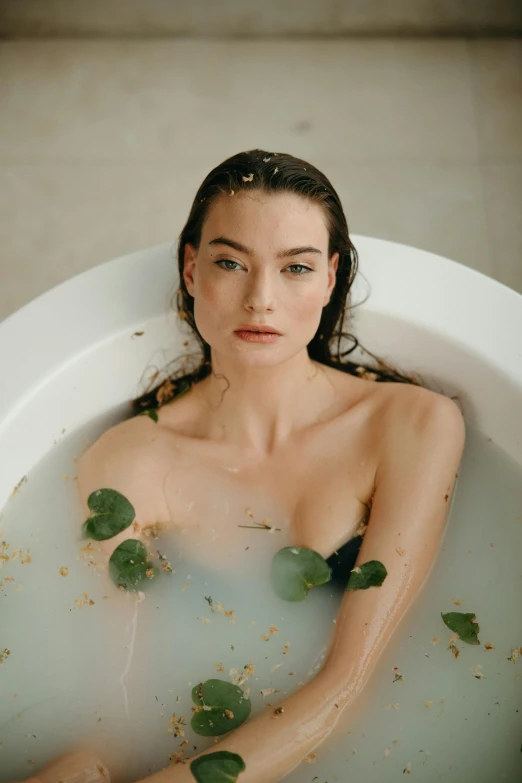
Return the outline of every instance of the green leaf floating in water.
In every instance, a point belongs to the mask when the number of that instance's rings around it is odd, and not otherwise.
[[[127,539],[120,544],[114,551],[109,562],[109,572],[111,577],[116,584],[130,590],[145,580],[152,580],[156,575],[157,570],[151,563],[147,561],[147,551],[144,545],[138,539]]]
[[[478,634],[480,630],[479,625],[474,621],[476,618],[474,613],[467,613],[451,612],[445,614],[441,613],[441,617],[448,628],[457,634],[462,641],[469,644],[479,645]]]
[[[271,581],[277,595],[284,600],[297,602],[305,599],[311,587],[324,584],[330,580],[332,572],[323,557],[315,551],[305,547],[285,547],[278,551],[273,557],[271,565]]]
[[[113,489],[104,488],[91,493],[87,501],[92,513],[82,527],[83,536],[99,541],[112,538],[130,526],[135,518],[135,509],[125,496]]]
[[[346,591],[366,589],[372,586],[381,586],[387,575],[387,571],[384,565],[380,561],[372,560],[358,566],[352,570],[346,587]]]
[[[194,777],[198,783],[231,783],[237,781],[239,773],[245,770],[245,764],[240,755],[226,751],[218,751],[216,752],[203,755],[191,762],[190,768]]]
[[[192,729],[201,736],[216,736],[224,734],[238,727],[247,719],[251,711],[251,701],[245,697],[241,688],[226,681],[215,679],[209,679],[205,683],[197,685],[192,690],[192,700],[198,707],[205,708],[194,713],[191,722]]]

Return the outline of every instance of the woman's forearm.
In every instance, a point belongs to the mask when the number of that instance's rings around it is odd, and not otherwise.
[[[240,783],[276,783],[293,769],[330,734],[344,708],[348,703],[345,690],[343,705],[338,698],[339,688],[326,674],[319,672],[314,679],[286,699],[266,708],[266,712],[249,720],[222,740],[197,756],[224,750],[236,753],[245,761],[246,769],[239,776]],[[170,767],[144,779],[142,783],[195,783],[188,762]]]
[[[87,751],[77,751],[61,755],[38,772],[38,778],[33,777],[26,779],[21,783],[110,783],[110,775],[108,769],[100,758]]]

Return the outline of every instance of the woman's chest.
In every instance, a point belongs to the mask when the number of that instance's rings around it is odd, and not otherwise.
[[[232,557],[250,560],[253,551],[268,558],[282,547],[292,545],[305,546],[317,551],[326,558],[357,534],[366,518],[373,484],[374,468],[361,447],[351,451],[342,439],[325,443],[320,437],[285,451],[277,458],[255,466],[242,464],[238,459],[211,459],[177,448],[163,453],[163,465],[161,490],[171,526],[184,552],[200,560]]]

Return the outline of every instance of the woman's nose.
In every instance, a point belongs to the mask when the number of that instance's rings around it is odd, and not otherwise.
[[[249,280],[245,294],[245,306],[249,309],[257,311],[273,310],[275,305],[274,281],[271,279],[270,270],[265,270],[260,273],[253,273]]]

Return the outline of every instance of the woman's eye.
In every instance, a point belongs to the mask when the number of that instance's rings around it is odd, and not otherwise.
[[[215,262],[213,262],[217,265],[224,264],[236,264],[236,266],[240,266],[237,262],[230,260],[226,259],[222,259]],[[229,267],[220,267],[231,271],[235,271]]]
[[[290,273],[294,276],[302,276],[310,272],[313,272],[314,270],[303,265],[297,264],[289,266],[285,271],[289,271],[293,269],[300,270]],[[236,271],[233,267],[227,266],[220,266],[223,265],[228,265],[230,264],[235,266],[241,268],[241,266],[238,262],[228,259],[222,259],[214,262],[216,265],[229,271]]]
[[[301,276],[308,273],[314,271],[310,268],[306,267],[307,266],[296,264],[298,265],[293,265],[287,268],[290,269],[294,268],[293,269],[297,268],[305,271],[302,272],[294,273],[291,273],[297,276]]]

